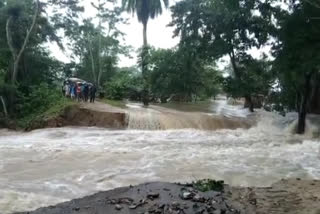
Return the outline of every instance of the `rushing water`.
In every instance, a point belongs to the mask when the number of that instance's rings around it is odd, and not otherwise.
[[[11,132],[4,130],[0,131],[0,213],[10,213],[16,211],[24,211],[84,196],[102,190],[150,181],[190,181],[203,178],[224,179],[228,184],[247,186],[267,186],[282,178],[294,177],[320,179],[320,140],[312,137],[319,129],[314,125],[308,124],[308,132],[306,136],[299,136],[291,134],[294,115],[286,119],[280,117],[274,114],[260,111],[256,116],[258,124],[249,129],[240,128],[235,130],[225,129],[210,131],[191,129],[161,130],[154,131],[148,130],[111,130],[96,128],[86,128],[70,127],[66,128],[37,130],[30,133],[23,133]],[[233,109],[236,115],[243,110]],[[217,108],[215,114],[225,110]],[[248,113],[244,112],[240,114],[245,117]]]
[[[129,129],[152,130],[161,130],[184,129],[214,130],[227,129],[248,128],[254,124],[253,118],[250,118],[250,113],[245,109],[240,106],[236,106],[228,105],[226,99],[222,99],[211,102],[207,102],[184,104],[170,103],[159,106],[152,106],[149,108],[144,108],[139,104],[128,104],[129,110],[127,110],[127,119]]]

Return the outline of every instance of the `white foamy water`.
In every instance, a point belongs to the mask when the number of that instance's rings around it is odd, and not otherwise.
[[[238,105],[236,106],[228,105],[226,99],[222,99],[214,101],[197,104],[192,103],[186,104],[169,103],[166,107],[153,105],[148,108],[145,108],[140,105],[133,103],[127,104],[128,110],[126,111],[127,121],[129,129],[152,130],[162,130],[185,129],[213,130],[226,129],[248,128],[254,123],[247,118],[252,113]]]
[[[277,116],[270,114],[261,114],[261,120],[256,127],[249,129],[202,131],[193,129],[154,131],[132,130],[110,130],[95,128],[67,128],[38,130],[30,133],[14,133],[3,130],[0,137],[0,213],[7,213],[30,210],[91,194],[101,190],[107,190],[112,188],[151,181],[172,181],[183,182],[204,178],[223,179],[227,183],[234,185],[251,186],[267,186],[283,178],[294,177],[320,179],[320,141],[309,137],[292,135],[280,120],[275,124]]]

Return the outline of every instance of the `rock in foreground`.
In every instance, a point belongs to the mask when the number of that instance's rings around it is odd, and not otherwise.
[[[115,213],[124,214],[128,213],[133,214],[176,214],[180,213],[191,214],[203,214],[207,213],[218,214],[236,214],[241,212],[234,207],[233,207],[232,203],[226,199],[224,193],[212,191],[204,192],[200,192],[190,185],[183,185],[167,183],[150,183],[132,187],[125,187],[105,192],[101,192],[94,195],[53,206],[39,209],[33,212],[27,212],[23,214],[111,214]]]
[[[320,214],[320,181],[310,180],[291,179],[289,180],[283,180],[275,184],[271,187],[257,188],[231,187],[227,185],[223,186],[224,192],[215,191],[199,192],[194,186],[165,183],[150,183],[132,187],[126,187],[98,193],[97,194],[46,208],[41,208],[32,212],[19,213],[22,214],[235,214],[239,213],[244,214]]]

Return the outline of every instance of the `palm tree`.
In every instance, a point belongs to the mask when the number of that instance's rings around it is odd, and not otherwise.
[[[122,4],[123,8],[127,10],[127,12],[134,14],[136,14],[138,18],[138,21],[142,23],[143,25],[143,45],[145,48],[148,44],[147,39],[147,25],[150,18],[153,19],[162,14],[162,2],[166,9],[169,5],[169,0],[122,0]]]
[[[147,25],[150,18],[153,19],[162,14],[162,2],[166,9],[169,5],[169,0],[122,0],[122,7],[128,12],[134,14],[136,14],[138,18],[138,21],[142,23],[143,25],[143,46],[141,56],[142,64],[141,62],[142,68],[142,73],[144,81],[144,87],[142,95],[142,100],[144,105],[147,106],[149,103],[149,90],[147,78],[147,65],[148,63],[146,59],[145,59],[148,52],[147,31]]]

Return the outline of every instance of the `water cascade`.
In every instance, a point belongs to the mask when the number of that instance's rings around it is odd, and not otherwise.
[[[221,102],[215,102],[216,105],[214,105],[215,109],[210,113],[194,111],[178,111],[173,109],[165,108],[158,106],[152,106],[148,108],[144,108],[137,105],[129,105],[129,109],[127,112],[127,123],[129,129],[148,130],[159,130],[182,129],[216,130],[222,129],[226,129],[249,128],[254,124],[253,120],[248,120],[247,115],[247,110],[243,110],[239,111],[239,107],[233,107],[226,104],[226,100]]]

